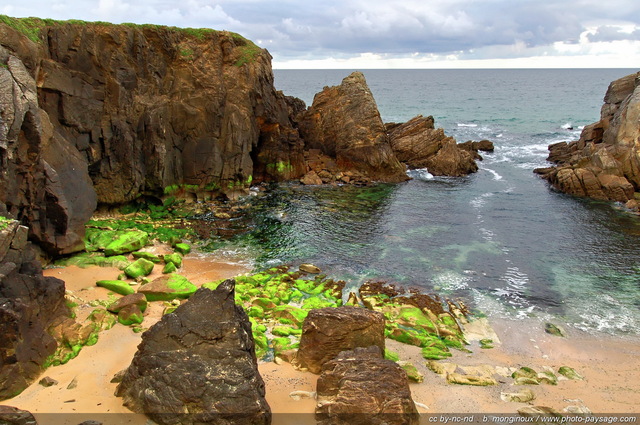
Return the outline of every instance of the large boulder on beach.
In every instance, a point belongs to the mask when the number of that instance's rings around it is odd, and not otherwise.
[[[399,160],[407,165],[410,169],[427,168],[432,175],[463,176],[478,170],[477,166],[474,160],[475,156],[470,150],[458,146],[452,137],[446,136],[443,129],[434,127],[434,120],[432,116],[424,117],[419,115],[404,123],[400,124],[388,124],[387,128],[392,148]]]
[[[27,229],[19,225],[17,221],[0,221],[0,400],[16,396],[40,375],[48,357],[56,351],[57,344],[55,340],[47,331],[56,321],[68,317],[70,313],[65,301],[65,291],[64,282],[55,278],[42,276],[40,264],[37,260],[33,246],[26,240]]]
[[[235,281],[226,279],[215,291],[204,288],[199,289],[190,299],[143,334],[141,344],[116,391],[116,395],[123,398],[124,405],[135,412],[145,414],[159,424],[270,424],[271,412],[266,400],[264,383],[258,371],[250,322],[244,310],[235,304]]]
[[[316,94],[312,105],[297,117],[300,133],[305,142],[305,148],[319,150],[324,154],[334,159],[341,172],[354,171],[360,172],[373,181],[399,182],[407,179],[404,168],[393,152],[374,98],[361,72],[355,72],[342,80],[339,86],[325,87],[322,92]]]
[[[303,322],[299,349],[294,362],[298,367],[305,368],[314,373],[320,373],[323,364],[332,359],[341,352],[360,347],[378,346],[384,353],[385,344],[384,333],[385,323],[384,314],[359,307],[344,306],[337,308],[325,308],[311,310]]]
[[[557,143],[549,146],[550,153],[548,160],[555,163],[555,167],[540,168],[533,171],[550,182],[552,186],[561,191],[572,195],[626,203],[637,208],[637,193],[640,187],[640,71],[626,76],[611,83],[606,93],[601,111],[600,121],[585,127],[578,141]]]
[[[363,424],[414,425],[419,423],[419,415],[411,396],[406,373],[399,365],[392,361],[384,359],[378,346],[366,347],[340,353],[335,359],[324,364],[322,371],[317,383],[317,398],[316,417],[319,425],[343,425]]]

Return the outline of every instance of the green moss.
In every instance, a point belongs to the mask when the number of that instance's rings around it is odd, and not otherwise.
[[[163,256],[163,261],[164,259],[165,264],[173,263],[176,267],[176,268],[180,268],[182,265],[182,256],[178,253],[171,253],[173,254],[168,254]]]
[[[177,271],[177,267],[176,266],[173,262],[168,262],[170,263],[166,263],[162,271],[163,274],[167,274],[176,272]]]
[[[399,357],[398,353],[392,351],[386,348],[385,347],[384,357],[385,359],[397,362],[399,361]]]
[[[289,173],[293,171],[293,167],[290,162],[286,161],[278,161],[275,163],[271,163],[266,165],[267,170],[273,173],[274,172],[278,174],[284,174]]]
[[[407,377],[410,381],[418,383],[422,383],[424,381],[424,377],[412,363],[404,362],[400,365],[407,375]]]
[[[101,280],[96,282],[96,286],[103,287],[114,292],[123,295],[127,295],[132,294],[136,291],[127,282],[119,280]]]
[[[183,255],[189,254],[191,251],[191,247],[189,244],[183,243],[177,243],[174,248],[177,252]]]
[[[12,220],[8,218],[1,216],[0,217],[0,230],[3,230],[7,228],[9,224]],[[3,66],[6,67],[6,65]],[[2,16],[1,14],[0,17]]]
[[[155,264],[162,262],[162,259],[153,253],[147,252],[137,251],[139,252],[133,252],[132,255],[135,259],[143,258]]]
[[[194,52],[192,49],[188,48],[181,48],[179,52],[181,57],[186,60],[190,61],[194,59]]]
[[[441,360],[448,357],[450,357],[453,355],[449,351],[440,347],[434,346],[427,347],[423,347],[421,353],[424,358],[430,360]]]
[[[149,275],[152,271],[154,267],[154,263],[150,261],[143,258],[140,258],[124,269],[124,273],[128,276],[133,279],[140,277]]]
[[[254,61],[261,53],[262,49],[251,41],[247,39],[236,33],[230,33],[230,36],[236,41],[237,49],[239,49],[239,56],[237,60],[234,64],[235,66],[240,67],[246,64]]]

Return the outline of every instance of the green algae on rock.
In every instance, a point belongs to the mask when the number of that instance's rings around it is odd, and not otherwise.
[[[189,298],[198,288],[194,285],[185,277],[178,274],[173,273],[160,277],[145,285],[143,285],[138,289],[138,293],[144,294],[148,301],[169,301],[178,298],[182,299]]]
[[[563,366],[558,369],[558,374],[559,374],[570,380],[584,380],[584,377],[582,376],[572,368],[568,366]]]
[[[143,258],[154,263],[154,264],[158,264],[162,262],[162,259],[158,256],[157,255],[150,252],[141,251],[137,251],[132,253],[132,256],[136,259]]]
[[[135,290],[128,282],[120,280],[101,280],[96,282],[97,286],[105,288],[121,295],[127,295],[135,293]]]
[[[167,264],[172,263],[174,264],[176,268],[178,268],[182,267],[182,255],[178,253],[174,253],[170,254],[167,254],[163,256],[163,261]]]
[[[105,230],[91,227],[87,227],[85,237],[85,246],[87,251],[94,251],[103,250],[107,256],[119,255],[139,250],[148,244],[149,238],[148,233],[137,230]]]
[[[130,304],[125,307],[118,312],[118,322],[123,325],[127,326],[134,325],[138,325],[142,323],[144,319],[143,317],[143,313],[139,307],[135,304]]]
[[[176,265],[172,262],[167,262],[163,268],[162,273],[165,274],[173,273],[177,271],[177,269]]]
[[[132,263],[127,258],[127,257],[119,255],[115,256],[107,257],[102,253],[94,252],[84,252],[76,255],[58,260],[53,264],[56,266],[60,266],[64,267],[71,266],[76,266],[82,268],[93,266],[106,267],[115,267],[121,270],[123,270]]]
[[[179,253],[183,255],[189,254],[191,251],[191,247],[189,244],[183,243],[177,243],[174,247],[175,250]]]
[[[140,277],[149,275],[153,271],[154,263],[150,261],[143,258],[140,258],[134,262],[124,269],[124,273],[132,279],[136,279]]]

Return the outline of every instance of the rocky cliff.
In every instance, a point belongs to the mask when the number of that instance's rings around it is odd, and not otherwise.
[[[119,204],[133,200],[142,194],[162,195],[166,187],[187,186],[193,191],[228,194],[245,188],[254,180],[282,180],[300,177],[304,172],[303,144],[289,117],[305,105],[274,90],[269,53],[236,34],[216,31],[74,22],[70,23],[2,17],[0,27],[0,158],[3,172],[0,178],[0,208],[30,226],[32,238],[54,255],[82,249],[82,227],[96,207],[96,203]]]
[[[599,121],[584,128],[578,141],[568,143],[564,142],[549,146],[550,154],[548,160],[558,165],[553,167],[534,170],[559,190],[573,195],[626,203],[632,209],[638,209],[637,193],[640,189],[640,72],[623,77],[611,83],[606,93],[601,111],[601,117]]]

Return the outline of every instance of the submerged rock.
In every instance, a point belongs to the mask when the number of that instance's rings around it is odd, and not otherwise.
[[[317,398],[316,417],[319,425],[344,425],[358,423],[396,425],[419,424],[419,415],[412,399],[405,371],[395,363],[382,357],[382,352],[378,346],[342,352],[334,359],[324,364],[317,385]]]
[[[324,308],[310,311],[303,323],[300,345],[295,362],[299,367],[306,368],[313,373],[320,373],[323,364],[332,359],[341,352],[360,347],[378,346],[383,353],[385,347],[384,336],[385,321],[384,316],[380,313],[361,308],[344,306],[336,308]]]
[[[204,288],[198,290],[188,302],[182,305],[173,313],[165,316],[145,333],[132,362],[116,390],[116,395],[123,398],[123,404],[135,412],[143,413],[159,424],[203,424],[207,423],[244,424],[269,424],[271,420],[271,411],[265,399],[264,383],[258,372],[250,321],[244,310],[235,304],[234,280],[227,280],[214,291]]]

